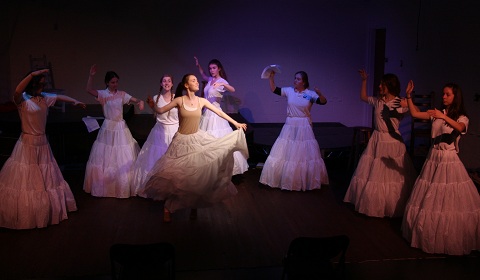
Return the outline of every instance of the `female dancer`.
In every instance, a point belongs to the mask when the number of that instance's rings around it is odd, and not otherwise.
[[[136,159],[140,148],[137,142],[132,136],[123,118],[123,105],[132,102],[139,106],[139,110],[143,110],[143,101],[137,99],[125,92],[118,90],[119,75],[112,71],[107,72],[104,81],[107,87],[105,90],[97,90],[93,89],[93,77],[96,73],[96,65],[92,65],[87,84],[87,92],[96,98],[96,99],[102,106],[105,119],[99,131],[90,153],[86,168],[84,184],[83,188],[86,192],[98,197],[107,197],[126,198],[132,196],[134,192],[131,185],[133,172],[132,167]]]
[[[400,92],[400,82],[395,74],[385,74],[380,83],[380,98],[367,95],[367,80],[368,76],[365,70],[359,70],[362,81],[360,96],[361,100],[373,106],[375,114],[375,129],[367,146],[360,159],[343,201],[355,204],[356,211],[372,217],[401,217],[415,180],[416,172],[412,161],[406,150],[404,142],[398,129],[401,120],[408,109],[401,106],[401,100],[398,96]]]
[[[213,105],[208,100],[196,96],[195,92],[199,91],[199,84],[196,77],[192,74],[186,74],[179,86],[186,91],[185,95],[174,99],[168,104],[161,108],[155,107],[151,97],[147,101],[150,107],[158,113],[162,114],[174,108],[178,109],[180,123],[179,128],[165,154],[156,163],[151,171],[147,176],[147,181],[144,191],[144,196],[158,200],[164,200],[164,221],[169,223],[171,218],[170,213],[183,208],[192,208],[191,217],[196,218],[196,208],[206,207],[237,194],[237,189],[231,181],[233,169],[233,151],[239,151],[248,159],[248,152],[244,131],[247,125],[237,122]],[[237,127],[237,130],[221,138],[216,138],[198,128],[203,107],[211,110]]]
[[[85,104],[67,96],[42,92],[45,82],[44,73],[49,72],[48,68],[31,72],[17,85],[13,98],[18,110],[21,122],[22,132],[11,155],[5,163],[0,173],[0,227],[15,229],[22,229],[41,228],[58,223],[68,218],[67,212],[77,210],[75,199],[68,184],[64,179],[51,150],[45,131],[48,111],[48,107],[53,106],[57,100],[68,102],[85,108]]]
[[[273,188],[279,188],[283,190],[298,191],[304,191],[316,189],[320,189],[322,184],[329,184],[328,176],[325,164],[321,156],[319,146],[312,129],[311,117],[310,112],[313,104],[318,104],[323,105],[328,102],[317,87],[314,91],[308,89],[309,87],[308,75],[304,71],[300,71],[295,74],[293,87],[286,87],[280,88],[275,85],[274,78],[275,72],[272,70],[269,77],[270,87],[273,93],[286,97],[288,102],[287,111],[287,120],[273,146],[263,168],[260,179],[260,183],[267,185]]]
[[[132,190],[134,190],[134,195],[142,193],[145,182],[145,178],[156,162],[166,151],[179,127],[178,112],[177,108],[174,108],[167,113],[163,114],[159,114],[154,111],[154,115],[156,119],[156,123],[149,134],[145,143],[144,143],[133,168],[134,172],[132,184]],[[154,107],[160,108],[171,102],[175,95],[172,91],[173,83],[173,77],[166,74],[162,76],[160,90],[158,95],[153,96]]]
[[[215,59],[211,60],[208,65],[210,76],[207,76],[199,63],[197,58],[195,57],[195,61],[200,73],[204,80],[208,81],[204,89],[205,98],[213,104],[217,109],[222,110],[220,104],[224,91],[235,92],[235,88],[228,83],[226,73],[223,66],[219,60]],[[212,111],[208,110],[204,110],[200,123],[200,128],[215,137],[220,138],[232,132],[232,128],[226,120],[220,117]],[[248,170],[248,163],[246,158],[239,152],[234,152],[234,166],[233,175],[242,174]]]
[[[432,121],[432,138],[433,142],[420,174],[417,180],[405,210],[402,226],[403,235],[410,243],[412,247],[419,248],[428,253],[459,255],[469,254],[472,250],[480,250],[480,196],[474,184],[458,156],[460,135],[467,132],[469,121],[464,106],[462,91],[456,83],[448,83],[443,88],[443,110],[432,109],[422,113],[416,108],[411,99],[411,94],[414,87],[413,81],[410,81],[406,90],[408,106],[413,117]]]

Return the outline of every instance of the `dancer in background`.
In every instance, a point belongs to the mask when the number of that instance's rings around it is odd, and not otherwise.
[[[178,129],[179,125],[178,112],[177,108],[173,108],[168,113],[160,114],[154,111],[154,115],[156,119],[156,123],[150,132],[145,143],[144,143],[133,168],[134,172],[132,184],[133,196],[143,192],[146,176],[153,167],[156,162],[166,151],[174,136]],[[155,107],[160,108],[171,102],[176,95],[172,92],[173,82],[173,77],[166,74],[162,76],[160,89],[158,94],[154,96],[152,100]]]
[[[220,61],[216,59],[211,60],[208,65],[208,69],[210,76],[207,76],[198,61],[197,57],[194,57],[196,65],[202,77],[207,83],[204,89],[205,98],[216,107],[220,110],[222,110],[220,104],[224,92],[228,91],[232,93],[235,92],[235,88],[228,83],[226,73],[224,68]],[[227,120],[220,117],[212,111],[208,110],[204,110],[200,123],[200,128],[215,137],[220,138],[232,132],[233,130]],[[234,152],[234,164],[233,175],[242,174],[248,170],[248,164],[247,159],[243,156],[241,152]]]
[[[260,183],[267,185],[273,188],[279,188],[283,190],[298,191],[305,191],[309,190],[320,189],[322,184],[329,184],[328,176],[326,167],[320,153],[320,148],[312,130],[311,111],[313,104],[318,104],[323,105],[327,103],[326,99],[317,87],[314,91],[308,89],[309,87],[308,75],[303,71],[295,72],[293,87],[277,88],[274,81],[275,71],[270,72],[269,80],[271,91],[276,94],[287,98],[287,119],[266,160],[260,178]]]
[[[186,94],[173,100],[162,108],[155,107],[151,97],[147,101],[150,107],[159,114],[164,114],[174,108],[178,108],[179,120],[179,128],[165,154],[156,163],[151,171],[147,176],[147,181],[144,191],[144,196],[157,200],[164,200],[164,222],[171,222],[171,213],[184,208],[191,208],[191,219],[196,218],[196,209],[210,206],[236,194],[237,190],[231,180],[233,169],[233,152],[240,151],[246,159],[248,154],[244,131],[247,125],[237,122],[206,100],[195,95],[199,88],[199,84],[196,77],[192,74],[187,74],[183,78],[177,93],[184,89]],[[216,138],[204,131],[199,129],[201,114],[203,108],[211,110],[237,127],[237,130],[221,138]]]
[[[92,147],[86,168],[84,184],[83,188],[86,192],[98,197],[107,197],[126,198],[132,196],[134,192],[131,187],[133,171],[132,167],[135,162],[140,148],[136,140],[134,139],[123,118],[123,104],[135,103],[142,111],[144,105],[143,101],[135,98],[123,91],[118,90],[119,75],[112,71],[108,71],[105,76],[106,89],[102,90],[97,90],[93,89],[93,78],[97,71],[96,65],[92,65],[90,69],[90,73],[87,84],[87,92],[96,98],[96,99],[102,106],[105,119],[98,133],[98,135]]]
[[[418,248],[428,253],[456,255],[465,255],[474,250],[480,250],[480,196],[465,167],[458,156],[460,135],[467,132],[469,121],[464,105],[462,91],[456,83],[448,83],[443,88],[443,105],[441,110],[433,109],[423,113],[417,109],[411,99],[411,94],[414,88],[414,84],[411,80],[406,89],[407,101],[412,117],[432,121],[432,130],[431,134],[433,142],[421,172],[415,183],[413,190],[405,210],[402,226],[403,235],[410,243],[412,247]]]
[[[398,96],[400,92],[400,82],[395,74],[385,74],[380,81],[379,90],[380,97],[367,96],[367,82],[368,76],[364,69],[359,71],[362,81],[360,99],[374,107],[374,119],[375,129],[358,163],[343,201],[355,204],[355,210],[368,216],[377,217],[401,217],[403,213],[417,174],[412,161],[406,150],[402,137],[398,129],[401,120],[408,109],[403,101],[404,108],[401,105],[402,101]]]
[[[48,111],[48,107],[53,106],[57,100],[71,103],[85,108],[85,104],[67,96],[42,92],[45,82],[44,74],[48,72],[48,68],[31,72],[17,85],[13,98],[14,102],[17,106],[21,123],[22,132],[11,155],[5,163],[0,173],[0,227],[15,229],[24,229],[41,228],[58,223],[68,218],[67,212],[77,210],[76,202],[68,184],[64,179],[51,150],[45,131]]]

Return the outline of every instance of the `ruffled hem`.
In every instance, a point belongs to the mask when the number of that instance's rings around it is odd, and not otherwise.
[[[406,207],[405,214],[402,225],[403,236],[410,242],[412,247],[419,248],[428,253],[437,253],[453,255],[461,255],[468,254],[473,250],[480,250],[480,195],[455,151],[443,151],[432,149],[429,154]]]
[[[233,130],[229,124],[229,122],[207,109],[202,115],[200,123],[200,129],[205,131],[209,134],[217,138],[220,138],[232,132]],[[232,175],[242,174],[247,171],[249,167],[247,159],[239,152],[234,152],[234,167]]]
[[[237,190],[231,181],[233,166],[233,151],[240,151],[248,158],[248,150],[246,144],[245,135],[242,130],[237,130],[221,138],[216,138],[199,129],[198,133],[187,135],[177,133],[175,137],[164,156],[157,162],[147,177],[147,181],[143,193],[139,193],[139,195],[158,200],[165,200],[165,207],[172,212],[182,208],[196,208],[207,207],[236,194]]]
[[[54,158],[45,136],[31,136],[23,135],[17,143],[11,156],[5,163],[0,173],[0,227],[4,227],[14,229],[22,229],[41,228],[51,225],[58,224],[59,222],[68,218],[67,212],[77,210],[75,199],[67,182],[64,180],[60,170]],[[32,142],[30,138],[35,138]],[[42,141],[41,137],[45,137]]]
[[[178,125],[164,125],[158,122],[152,129],[138,156],[133,168],[132,189],[133,193],[130,195],[134,196],[144,191],[142,188],[144,186],[147,174],[148,174],[155,164],[165,153],[175,134],[178,130]]]
[[[138,143],[132,136],[128,128],[123,121],[117,122],[109,121],[104,123],[93,145],[86,167],[84,185],[84,191],[96,197],[107,197],[126,198],[131,196],[134,192],[131,187],[133,171],[132,167],[136,160],[140,149]]]
[[[375,131],[360,159],[344,198],[344,202],[353,203],[357,212],[374,217],[399,217],[403,216],[406,204],[416,179],[417,173],[403,143],[393,138],[387,133],[381,133]]]
[[[260,183],[267,185],[273,188],[279,188],[283,190],[302,191],[320,189],[322,184],[326,185],[329,184],[328,176],[325,164],[321,156],[319,147],[307,118],[288,118],[279,136],[275,142],[265,163],[260,178]]]

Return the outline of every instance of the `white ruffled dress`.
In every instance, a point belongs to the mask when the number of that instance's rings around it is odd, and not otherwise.
[[[150,132],[141,150],[138,155],[137,159],[133,168],[134,172],[133,171],[132,189],[135,192],[131,195],[136,195],[143,192],[143,189],[147,175],[153,167],[154,165],[165,153],[179,127],[178,110],[177,108],[173,108],[169,112],[162,114],[156,114],[156,123]],[[155,95],[153,99],[157,107],[160,108],[171,102],[167,102],[162,95]]]
[[[412,247],[418,248],[428,253],[455,255],[465,255],[474,250],[480,250],[480,196],[465,167],[458,157],[458,145],[460,134],[452,133],[453,128],[449,126],[441,119],[434,119],[432,125],[432,136],[434,142],[414,187],[413,191],[406,207],[402,225],[403,236],[409,241]],[[456,121],[464,123],[468,127],[469,120],[466,116],[462,116]]]
[[[345,195],[344,201],[355,205],[355,210],[368,216],[377,217],[399,217],[403,216],[406,204],[414,184],[417,174],[412,161],[408,153],[398,128],[404,113],[408,111],[408,108],[394,108],[394,99],[386,104],[383,99],[379,99],[375,97],[368,97],[368,103],[374,107],[375,117],[375,128],[365,150],[362,154]]]
[[[231,180],[234,163],[233,153],[237,150],[241,152],[245,158],[248,158],[248,152],[244,130],[236,130],[221,138],[216,138],[204,131],[198,129],[201,113],[199,105],[197,109],[186,108],[182,105],[179,109],[180,121],[180,128],[164,155],[156,163],[147,177],[147,181],[142,196],[157,200],[164,201],[165,208],[172,212],[185,208],[199,208],[208,207],[223,200],[236,195],[237,189]],[[182,127],[182,122],[186,123]]]
[[[96,139],[92,147],[86,167],[83,190],[97,197],[106,197],[127,198],[133,195],[132,185],[133,165],[137,158],[140,148],[137,142],[133,137],[126,123],[123,118],[123,105],[129,103],[131,96],[125,92],[121,91],[112,94],[108,90],[99,90],[97,99],[102,106],[105,119],[99,131]]]
[[[307,97],[318,99],[318,95],[313,91],[307,89],[302,92],[297,92],[291,87],[286,87],[281,89],[281,96],[287,97],[287,119],[264,164],[260,178],[260,183],[275,188],[292,191],[304,191],[320,189],[322,184],[327,185],[329,182],[326,166],[321,156],[320,149],[312,129],[310,111],[312,104]]]
[[[15,229],[24,229],[41,228],[58,223],[68,218],[67,212],[77,210],[75,199],[68,184],[64,179],[52,152],[45,133],[48,111],[48,107],[53,106],[56,100],[56,94],[42,93],[42,97],[33,97],[23,92],[24,101],[17,105],[22,127],[22,132],[11,155],[5,163],[0,172],[0,227]]]
[[[232,132],[233,130],[230,125],[228,121],[222,118],[210,110],[206,109],[203,113],[200,123],[200,129],[205,131],[216,138],[220,138]],[[214,88],[212,84],[212,78],[210,78],[204,89],[205,97],[209,101],[220,110],[222,110],[220,103],[223,96],[222,93],[226,91],[223,86],[218,87]],[[249,166],[246,158],[242,154],[241,152],[234,152],[234,164],[233,175],[242,174],[247,171]],[[219,78],[216,82],[228,83],[225,79]]]

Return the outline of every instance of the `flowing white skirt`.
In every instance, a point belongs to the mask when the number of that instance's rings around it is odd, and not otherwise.
[[[288,117],[283,127],[271,150],[271,151],[264,165],[259,182],[274,188],[279,188],[283,190],[298,191],[304,191],[316,189],[320,189],[322,184],[329,184],[328,175],[325,164],[321,156],[320,149],[310,124],[308,118],[292,118]]]
[[[406,207],[402,225],[403,236],[410,242],[412,247],[419,248],[428,253],[434,253],[454,255],[461,255],[468,254],[473,250],[480,250],[480,197],[478,191],[459,158],[455,150],[451,151],[431,149],[422,169],[421,173],[416,182],[410,198]]]
[[[116,121],[105,119],[98,133],[98,135],[92,147],[85,171],[84,188],[85,192],[97,197],[105,197],[128,198],[135,192],[131,190],[131,184],[133,171],[132,167],[137,158],[140,148],[137,142],[132,136],[124,120]]]
[[[374,217],[399,217],[403,216],[406,204],[414,184],[417,174],[412,161],[406,150],[404,143],[394,138],[388,133],[382,133],[375,130],[372,135],[365,150],[362,154],[343,201],[354,204],[357,212]]]
[[[133,196],[143,192],[143,189],[147,175],[153,167],[156,162],[164,155],[175,134],[178,130],[178,124],[167,125],[157,122],[151,130],[138,156],[133,168],[132,191],[134,191]]]
[[[237,130],[221,138],[216,138],[202,130],[192,134],[186,135],[177,133],[165,154],[156,163],[151,171],[147,176],[147,181],[142,196],[165,201],[165,207],[171,212],[185,208],[198,208],[207,207],[235,195],[238,191],[231,181],[233,166],[233,151],[239,151],[248,159],[248,150],[243,130]]]
[[[209,110],[205,110],[202,116],[200,123],[200,129],[205,131],[216,138],[220,138],[232,132],[233,130],[229,124],[230,123],[213,112]],[[242,174],[247,171],[249,166],[246,158],[242,154],[241,152],[234,152],[234,164],[233,175]],[[214,106],[219,103],[213,102]],[[217,108],[221,109],[218,104]]]
[[[64,179],[62,174],[54,157],[47,139],[45,135],[38,136],[21,134],[10,157],[5,163],[0,173],[0,227],[15,229],[22,229],[41,228],[58,223],[68,218],[67,212],[77,210],[75,199],[68,184]]]

